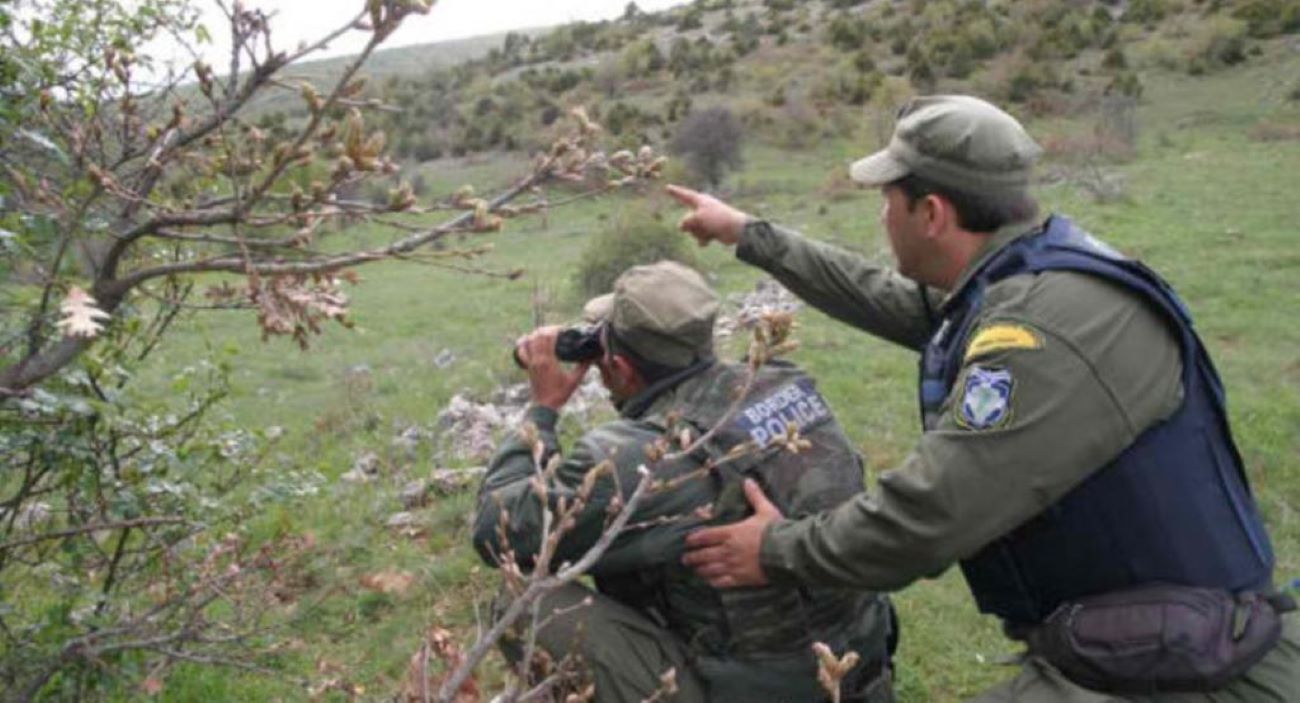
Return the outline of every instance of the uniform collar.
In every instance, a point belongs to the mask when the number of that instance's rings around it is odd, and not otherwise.
[[[974,276],[995,254],[1022,237],[1040,231],[1043,224],[1035,218],[1011,223],[1003,226],[988,236],[976,255],[962,272],[953,288],[949,291],[943,302],[945,308],[952,304],[954,295],[963,290]]]
[[[638,419],[648,414],[654,408],[673,395],[672,390],[712,367],[717,361],[709,356],[682,370],[652,384],[622,404],[618,408],[621,416],[630,419]]]

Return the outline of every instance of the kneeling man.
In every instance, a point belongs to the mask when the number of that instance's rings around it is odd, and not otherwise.
[[[685,535],[705,521],[725,524],[749,511],[745,491],[765,490],[788,515],[808,515],[835,506],[863,490],[863,464],[811,379],[792,365],[774,361],[763,365],[735,413],[726,417],[746,379],[748,366],[718,362],[712,353],[718,296],[695,271],[673,262],[631,268],[618,279],[613,293],[588,302],[586,314],[592,324],[590,360],[568,368],[555,357],[559,328],[543,327],[522,338],[516,356],[528,372],[533,400],[527,414],[545,448],[541,464],[561,450],[556,433],[557,417],[591,364],[596,365],[621,418],[589,431],[565,455],[544,491],[552,506],[577,495],[587,474],[608,458],[613,472],[598,478],[583,511],[560,541],[553,565],[576,560],[601,537],[614,504],[623,505],[639,482],[638,466],[651,465],[656,480],[684,479],[668,489],[649,493],[639,505],[625,529],[591,571],[597,592],[573,583],[547,598],[537,643],[556,659],[577,652],[592,675],[598,701],[641,701],[658,690],[663,672],[675,668],[679,701],[779,701],[795,703],[825,700],[811,644],[822,641],[838,654],[855,650],[862,659],[844,681],[842,701],[892,701],[889,659],[895,638],[891,606],[883,596],[860,591],[775,585],[733,590],[716,590],[681,564]],[[512,435],[499,447],[481,487],[474,529],[474,545],[490,565],[509,549],[525,568],[542,547],[543,505],[531,483],[536,475],[532,444],[521,435]],[[698,437],[724,422],[702,449],[678,459],[650,463],[644,450],[658,439],[685,428]],[[812,446],[794,454],[778,446],[788,424],[795,425]],[[745,442],[761,447],[703,473],[699,468]]]

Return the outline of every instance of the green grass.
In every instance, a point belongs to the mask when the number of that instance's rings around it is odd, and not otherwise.
[[[478,566],[466,536],[470,497],[453,498],[419,513],[430,529],[426,539],[397,538],[382,527],[404,480],[425,474],[435,460],[427,447],[408,460],[391,449],[392,435],[409,425],[429,426],[452,393],[482,393],[521,378],[508,359],[511,340],[533,326],[533,298],[544,299],[547,320],[571,319],[581,302],[571,289],[571,271],[587,239],[634,199],[663,197],[651,192],[616,196],[552,213],[549,229],[534,220],[511,224],[477,266],[503,271],[522,266],[527,275],[513,282],[404,263],[375,264],[360,271],[365,281],[354,293],[355,329],[330,328],[303,354],[281,339],[262,344],[250,313],[225,313],[192,318],[170,338],[138,392],[154,392],[210,344],[236,350],[233,396],[223,409],[238,426],[280,425],[287,430],[263,479],[292,470],[318,471],[327,479],[319,495],[272,504],[250,528],[255,534],[312,533],[319,544],[306,568],[312,584],[290,613],[284,640],[292,644],[285,665],[294,675],[319,680],[322,660],[377,697],[394,690],[425,629],[434,622],[467,636],[495,587],[496,575]],[[1300,56],[1293,53],[1212,77],[1149,76],[1142,115],[1143,137],[1136,160],[1122,166],[1131,200],[1096,206],[1068,182],[1043,186],[1038,194],[1049,209],[1066,213],[1121,249],[1138,254],[1172,281],[1187,301],[1227,383],[1234,427],[1277,547],[1279,581],[1300,576],[1300,331],[1300,249],[1296,243],[1296,180],[1300,142],[1251,142],[1246,131],[1260,120],[1300,123],[1300,108],[1274,95],[1279,78],[1300,73]],[[913,391],[915,360],[910,354],[807,311],[800,316],[802,349],[794,358],[813,373],[851,436],[865,452],[873,477],[902,460],[918,435]],[[902,702],[957,701],[1012,673],[997,661],[1013,650],[991,619],[978,616],[958,574],[952,569],[941,578],[916,584],[896,596],[903,622],[900,689]],[[872,141],[864,130],[860,140],[826,140],[795,154],[752,145],[745,170],[731,181],[739,205],[876,258],[884,257],[875,192],[828,199],[817,193]],[[172,700],[299,698],[302,692],[261,677],[184,667],[171,677],[164,697]],[[464,171],[435,170],[428,175],[436,192],[448,192],[463,181],[504,185],[520,161],[487,159]],[[701,252],[700,262],[724,293],[749,289],[760,275],[715,246]],[[417,574],[417,585],[406,596],[376,597],[357,585],[361,574],[397,568]],[[361,451],[378,451],[387,466],[382,480],[355,488],[334,481]],[[370,382],[359,388],[345,380],[359,366],[370,369]],[[445,371],[432,362],[441,349],[450,349],[458,360]],[[1087,119],[1030,127],[1035,131],[1086,127]]]

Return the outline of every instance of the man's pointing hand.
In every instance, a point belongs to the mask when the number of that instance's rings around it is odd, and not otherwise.
[[[691,210],[679,223],[679,229],[692,235],[701,247],[714,240],[726,245],[733,245],[738,242],[742,231],[749,218],[747,214],[711,196],[681,186],[667,185],[667,192],[681,204]]]

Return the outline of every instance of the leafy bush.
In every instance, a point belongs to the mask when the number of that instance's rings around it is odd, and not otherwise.
[[[618,276],[632,266],[647,264],[666,259],[677,261],[690,266],[696,266],[696,260],[690,248],[688,238],[677,230],[659,211],[641,207],[628,210],[610,226],[602,229],[592,235],[582,255],[573,279],[575,288],[585,299],[609,292]]]
[[[810,95],[818,104],[823,105],[839,103],[853,105],[864,105],[870,98],[884,76],[877,71],[861,73],[855,70],[845,69],[826,73],[819,77],[812,87]]]
[[[1129,64],[1127,58],[1122,49],[1116,47],[1108,51],[1105,55],[1102,62],[1102,67],[1111,70],[1120,70],[1127,69]]]
[[[700,182],[709,187],[718,187],[726,172],[739,169],[742,164],[743,128],[730,109],[723,107],[717,107],[692,113],[684,119],[678,128],[670,146],[670,152],[683,156],[691,170]]]
[[[1152,24],[1161,20],[1168,14],[1169,10],[1167,0],[1131,0],[1122,17],[1122,21],[1138,24]]]
[[[1241,3],[1233,12],[1233,17],[1246,22],[1250,36],[1257,38],[1265,38],[1300,31],[1300,5],[1292,0],[1249,0]]]
[[[929,58],[920,44],[914,44],[909,50],[907,56],[907,74],[913,85],[924,92],[930,91],[934,88],[936,77]]]
[[[693,8],[682,14],[677,23],[676,28],[678,32],[684,32],[702,28],[701,11],[697,8]]]
[[[1189,40],[1186,51],[1187,71],[1196,74],[1226,66],[1236,65],[1246,60],[1246,45],[1247,25],[1244,21],[1223,17],[1215,17],[1201,25]]]
[[[1115,75],[1105,89],[1105,95],[1118,95],[1131,97],[1135,99],[1140,99],[1144,91],[1144,87],[1136,73],[1130,70],[1122,70]]]
[[[1057,86],[1058,79],[1051,65],[1045,62],[1021,61],[1014,69],[1007,84],[1007,97],[1014,102],[1025,102],[1040,92]]]
[[[840,51],[849,52],[859,51],[867,40],[868,32],[867,23],[861,18],[839,13],[831,21],[827,29],[827,37],[831,45]]]

